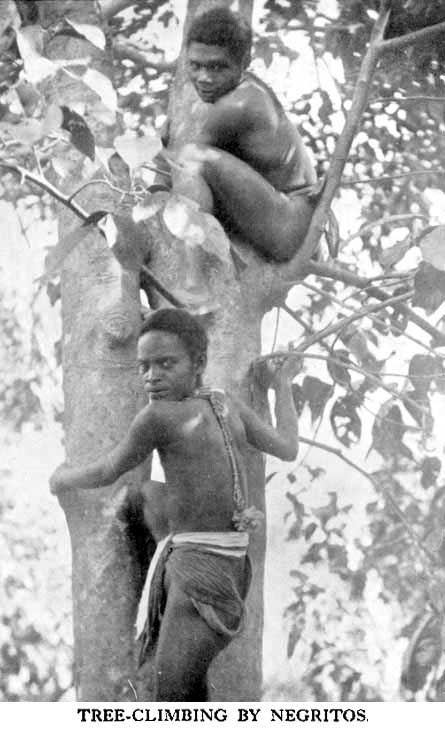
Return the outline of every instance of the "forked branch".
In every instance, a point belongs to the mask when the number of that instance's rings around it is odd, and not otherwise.
[[[48,193],[56,200],[61,203],[74,213],[84,222],[89,221],[91,215],[87,212],[73,200],[73,195],[65,196],[63,193],[41,176],[32,173],[20,166],[0,161],[0,168],[14,172],[20,175],[22,180],[27,180],[36,185]],[[168,290],[151,271],[147,266],[143,266],[142,269],[147,282],[154,288],[171,304],[176,307],[184,307],[183,303]]]

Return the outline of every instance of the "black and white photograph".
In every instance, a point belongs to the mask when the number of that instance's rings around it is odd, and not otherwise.
[[[426,709],[445,700],[445,39],[445,3],[435,0],[0,0],[0,702],[0,720],[12,704],[41,703],[64,703],[77,729],[94,722],[239,722],[266,728],[288,721],[359,727],[381,706]]]

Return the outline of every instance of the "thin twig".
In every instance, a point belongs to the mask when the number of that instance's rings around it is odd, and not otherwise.
[[[421,175],[437,174],[441,175],[445,174],[445,169],[441,168],[435,168],[430,170],[420,170],[397,174],[384,176],[350,180],[342,179],[340,183],[340,187],[346,187],[367,184],[373,184],[411,177],[415,177]]]
[[[356,311],[352,305],[346,304],[346,299],[356,296],[359,292],[366,291],[371,285],[362,288],[350,294],[345,300],[341,300],[331,293],[324,290],[305,281],[298,284],[303,284],[308,289],[322,296],[328,297],[332,302],[347,310],[354,312]],[[394,332],[399,334],[419,346],[423,348],[436,358],[437,353],[427,344],[411,335],[394,323],[392,323],[391,327]],[[374,314],[368,313],[367,317],[373,322],[385,326],[385,320]],[[374,282],[379,277],[372,278]],[[382,310],[384,307],[384,303],[382,303]]]
[[[296,313],[284,303],[280,307],[301,326],[306,333],[313,334],[315,330],[307,323]]]
[[[349,237],[342,242],[342,247],[346,245],[356,238],[358,238],[377,227],[412,219],[421,219],[425,221],[429,221],[428,217],[422,214],[417,214],[402,214],[384,217],[363,226],[357,231],[349,236]]]
[[[367,287],[370,283],[369,279],[356,274],[348,270],[333,266],[328,264],[324,264],[311,260],[306,263],[306,275],[310,273],[318,276],[336,280],[352,286],[360,288]],[[435,339],[438,344],[445,344],[445,335],[423,318],[418,315],[409,307],[405,303],[401,303],[394,308],[408,317],[410,321]],[[374,286],[368,289],[368,295],[383,302],[387,301],[390,296],[383,290]]]
[[[378,311],[382,309],[382,304],[380,304],[367,306],[349,316],[343,318],[339,321],[334,322],[313,335],[308,337],[301,346],[304,351],[312,345],[325,338],[357,320],[362,319],[370,313]],[[384,304],[384,307],[397,305],[412,297],[412,292],[407,292],[387,299]]]
[[[177,61],[169,62],[162,60],[157,60],[133,44],[119,39],[116,39],[113,43],[113,52],[116,58],[127,59],[133,63],[136,68],[150,68],[162,73],[163,72],[173,73],[177,65]]]
[[[149,170],[164,177],[172,179],[171,178],[171,174],[167,171],[148,163],[142,163],[141,167]]]
[[[83,222],[87,221],[90,215],[86,211],[67,196],[63,195],[57,188],[52,185],[44,178],[31,173],[21,166],[0,162],[0,167],[18,173],[24,179],[28,180],[47,192],[58,201],[64,205],[77,215]],[[176,307],[184,307],[184,304],[171,293],[167,289],[150,270],[147,266],[142,266],[142,270],[150,284],[167,300]],[[98,229],[103,236],[103,232]]]
[[[175,307],[180,308],[185,308],[185,304],[174,295],[168,290],[164,286],[152,273],[146,265],[142,265],[141,269],[145,276],[149,284],[156,288],[157,291],[168,301]]]
[[[441,33],[445,31],[445,22],[441,22],[422,29],[405,34],[401,36],[381,41],[379,45],[381,52],[385,53],[390,51],[399,50],[407,46],[412,45],[417,42]]]
[[[344,455],[340,449],[332,447],[323,443],[300,436],[299,441],[332,454],[347,464],[371,482],[377,492],[383,495],[384,499],[391,507],[400,519],[413,542],[419,551],[423,553],[434,566],[436,565],[435,557],[425,548],[420,539],[412,528],[403,512],[387,489],[384,488],[380,482],[354,462]]]
[[[303,357],[306,358],[326,361],[343,368],[349,369],[359,373],[365,377],[379,388],[385,390],[397,400],[412,406],[412,408],[420,411],[428,416],[429,414],[426,408],[406,395],[400,393],[383,382],[380,377],[376,377],[372,372],[352,362],[345,362],[332,356],[325,356],[320,354],[304,353]],[[264,359],[269,359],[273,357],[277,357],[280,353],[276,352],[267,356],[263,356]],[[294,352],[301,353],[297,348]],[[283,356],[285,353],[281,353]]]
[[[132,191],[125,191],[113,185],[105,179],[93,179],[84,183],[75,190],[68,198],[70,202],[82,191],[86,188],[91,185],[104,184],[110,189],[121,194],[123,196],[128,195],[132,195]]]
[[[340,360],[330,355],[326,356],[304,352],[304,343],[290,351],[277,351],[261,356],[254,361],[259,364],[278,358],[282,358],[297,354],[304,358],[320,360],[326,361],[345,369],[352,370],[361,374],[369,381],[388,393],[394,398],[404,404],[409,404],[414,410],[422,412],[425,416],[429,416],[428,410],[420,404],[406,395],[400,393],[395,389],[384,383],[380,377],[376,377],[374,373],[353,362]]]
[[[393,97],[382,97],[374,99],[369,102],[370,105],[397,102],[417,102],[421,101],[430,102],[438,102],[445,103],[445,97],[430,96],[420,95],[413,95],[415,96]]]
[[[2,162],[0,160],[0,168],[3,168],[19,174],[22,179],[28,180],[47,192],[58,201],[67,207],[82,220],[85,221],[88,219],[88,214],[84,209],[64,195],[44,177],[33,174],[21,166]]]

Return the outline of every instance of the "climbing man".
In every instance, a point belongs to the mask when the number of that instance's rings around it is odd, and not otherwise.
[[[142,640],[142,662],[148,653],[154,652],[155,680],[155,701],[204,701],[208,699],[206,676],[211,661],[241,629],[250,576],[250,565],[247,555],[249,530],[256,527],[261,514],[247,503],[245,452],[248,445],[285,460],[295,460],[298,447],[297,417],[292,398],[291,382],[300,365],[296,355],[276,361],[270,372],[275,394],[276,428],[265,423],[244,403],[221,392],[203,388],[202,379],[207,357],[207,336],[199,321],[185,310],[160,308],[143,322],[138,342],[138,364],[149,402],[135,418],[125,438],[107,454],[84,467],[61,465],[51,478],[52,493],[75,489],[89,489],[112,484],[123,474],[144,460],[157,448],[166,477],[168,536],[159,543],[149,568],[148,614]]]
[[[215,7],[194,18],[186,36],[186,65],[188,76],[198,95],[207,105],[201,126],[194,141],[178,149],[169,147],[168,122],[163,140],[165,145],[164,156],[170,164],[174,191],[194,199],[204,210],[213,211],[228,233],[237,234],[264,257],[280,262],[291,259],[303,242],[315,207],[308,196],[316,181],[315,172],[298,130],[288,118],[272,89],[246,69],[250,61],[252,34],[250,26],[238,15],[223,7]]]

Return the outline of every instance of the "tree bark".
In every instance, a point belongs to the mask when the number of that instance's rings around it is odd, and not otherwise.
[[[139,503],[141,483],[148,473],[146,464],[141,469],[123,477],[114,486],[92,492],[85,491],[61,498],[71,536],[73,559],[73,603],[75,650],[75,681],[79,701],[135,700],[132,682],[135,678],[134,621],[147,563],[155,542],[142,528]],[[84,464],[113,446],[125,433],[142,400],[135,367],[135,344],[140,321],[138,273],[123,271],[99,234],[90,234],[66,260],[62,278],[63,351],[66,443],[67,458],[74,464]],[[218,310],[209,323],[210,350],[207,382],[243,395],[260,413],[268,414],[266,394],[254,385],[249,375],[250,365],[261,353],[260,331],[263,314],[283,297],[288,287],[283,266],[267,264],[248,247],[237,241],[248,265],[241,273],[211,264],[208,270],[209,282]],[[264,530],[252,537],[250,552],[253,563],[253,580],[248,601],[248,621],[244,632],[215,662],[210,674],[211,700],[242,701],[260,700],[262,680],[263,580],[265,537]],[[151,270],[173,291],[182,262],[182,245],[167,232],[160,215],[149,220],[147,228]],[[71,107],[76,100],[85,103],[85,116],[100,145],[109,146],[117,128],[98,121],[97,102],[83,84],[60,73],[47,85],[46,98]],[[172,139],[174,144],[193,139],[193,125],[199,121],[201,103],[187,85],[182,86],[183,69],[180,65],[170,108],[173,120]],[[49,59],[91,57],[91,67],[111,76],[109,56],[82,39],[59,35],[50,40],[45,50]],[[42,26],[63,18],[100,25],[93,0],[68,0],[56,3],[44,0],[38,4]],[[249,502],[264,510],[264,458],[253,451],[248,456]],[[101,184],[88,187],[77,200],[89,210],[115,210],[119,202],[109,188]],[[82,179],[83,158],[71,148],[68,155],[73,169],[63,185],[68,193],[77,188]],[[64,236],[78,223],[66,209],[60,216],[60,236]],[[211,0],[190,0],[189,14],[215,3]],[[139,700],[149,700],[152,692],[148,681],[139,683]],[[252,0],[246,0],[239,9],[251,13]]]
[[[65,407],[64,418],[67,459],[74,464],[83,464],[101,454],[123,437],[138,407],[141,395],[135,367],[135,345],[140,322],[138,273],[124,272],[108,248],[103,237],[98,232],[89,235],[67,259],[62,274],[63,362]],[[128,680],[134,677],[134,625],[136,608],[143,578],[135,543],[128,525],[129,497],[141,479],[139,475],[127,474],[111,488],[93,491],[80,491],[61,498],[71,538],[73,569],[72,573],[75,671],[75,683],[78,700],[87,701],[135,700]],[[60,72],[47,83],[46,100],[70,107],[79,102],[86,107],[84,116],[99,145],[110,144],[116,132],[115,125],[98,122],[98,97],[83,84]],[[45,51],[49,59],[91,57],[90,67],[111,77],[111,64],[108,55],[83,39],[57,34],[48,44]],[[41,25],[45,27],[62,19],[100,25],[95,3],[90,0],[58,2],[38,3]],[[76,199],[89,210],[115,210],[118,203],[116,196],[106,185],[91,185]],[[58,184],[68,192],[76,189],[85,177],[83,173],[84,158],[72,146],[59,152],[72,163],[70,176]],[[79,220],[65,209],[60,211],[60,233],[62,237],[79,224]]]
[[[209,356],[205,379],[211,386],[223,388],[242,396],[259,412],[267,416],[267,397],[257,389],[249,375],[250,364],[261,354],[261,321],[267,307],[265,294],[270,290],[269,280],[271,273],[262,260],[247,246],[237,241],[250,264],[239,277],[235,271],[209,266],[206,272],[213,300],[218,307],[208,326]],[[210,686],[211,700],[238,701],[260,700],[262,687],[263,580],[264,576],[265,529],[251,536],[249,554],[252,561],[253,577],[247,601],[247,621],[244,631],[214,662],[210,671]],[[169,102],[170,136],[169,144],[173,147],[193,141],[206,107],[186,78],[184,66],[184,53],[181,54]],[[155,237],[150,257],[150,267],[174,291],[181,265],[180,250],[183,243],[172,240],[165,228],[160,224],[159,235]],[[265,510],[264,494],[265,465],[263,456],[252,450],[248,459],[249,503],[255,504],[258,509]],[[234,8],[230,0],[190,0],[185,25],[186,29],[194,15],[216,5]],[[250,20],[253,0],[240,0],[238,9]]]

